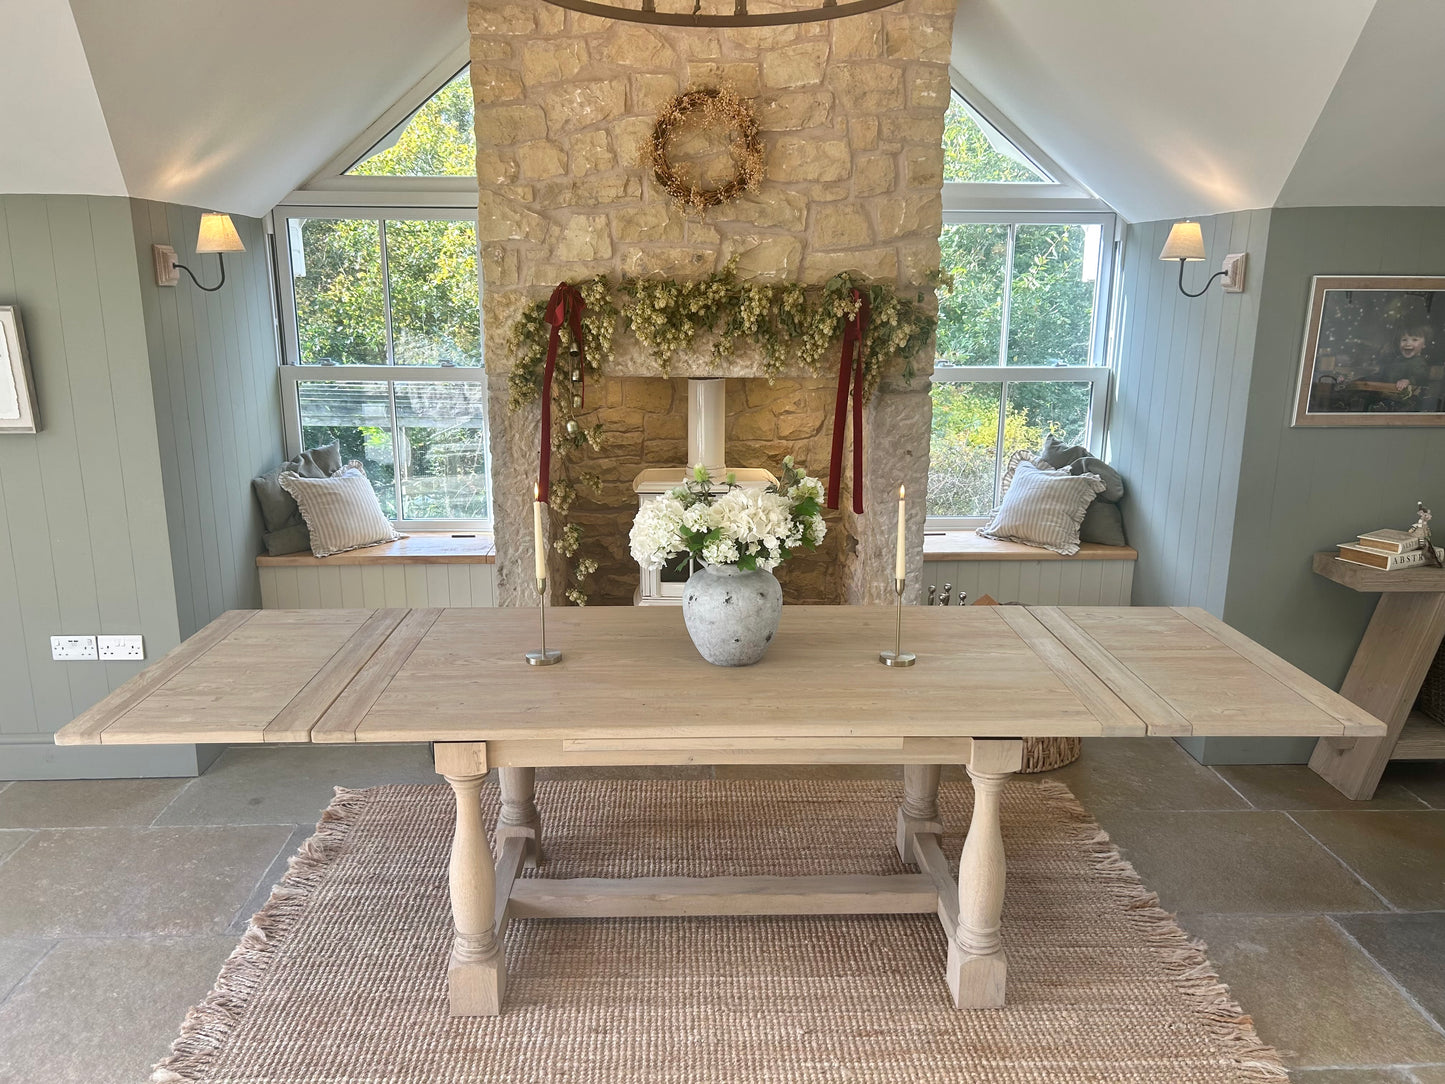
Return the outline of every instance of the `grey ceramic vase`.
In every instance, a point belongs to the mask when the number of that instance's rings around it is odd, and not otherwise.
[[[771,572],[762,570],[744,571],[732,565],[701,567],[690,576],[683,591],[683,616],[692,641],[704,659],[718,666],[746,666],[758,662],[766,652],[778,628],[782,606],[781,586]]]

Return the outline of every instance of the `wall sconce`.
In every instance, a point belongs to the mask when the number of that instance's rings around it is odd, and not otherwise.
[[[1185,297],[1195,298],[1202,296],[1216,279],[1224,279],[1222,287],[1225,292],[1242,292],[1244,288],[1246,254],[1230,254],[1224,258],[1222,270],[1210,277],[1198,292],[1191,293],[1185,289],[1183,281],[1185,262],[1202,262],[1206,257],[1201,227],[1198,222],[1186,220],[1173,225],[1160,255],[1161,260],[1177,259],[1179,263],[1179,290]]]
[[[157,286],[176,286],[179,282],[179,271],[185,271],[197,288],[208,293],[218,291],[225,283],[224,253],[246,251],[229,214],[205,212],[201,217],[196,248],[197,254],[217,253],[221,280],[212,288],[202,285],[190,268],[177,262],[175,250],[169,245],[153,244]]]

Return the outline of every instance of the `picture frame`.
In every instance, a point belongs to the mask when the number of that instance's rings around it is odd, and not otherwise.
[[[1374,427],[1445,426],[1445,276],[1313,276],[1304,338],[1293,426]]]
[[[40,422],[35,400],[32,376],[20,315],[14,306],[0,306],[0,434],[9,433],[32,434],[40,431]]]

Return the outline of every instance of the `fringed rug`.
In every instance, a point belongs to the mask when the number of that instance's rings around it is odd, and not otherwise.
[[[229,961],[152,1080],[214,1084],[514,1084],[519,1081],[582,1084],[761,1084],[970,1082],[1156,1084],[1279,1084],[1287,1075],[1217,979],[1199,945],[1189,942],[1063,785],[1015,781],[1004,792],[1002,822],[1010,861],[1003,933],[1009,958],[1009,1006],[1001,1010],[953,1010],[944,980],[945,940],[935,916],[554,920],[513,921],[507,933],[507,1004],[501,1017],[452,1019],[445,992],[450,926],[446,872],[453,814],[451,791],[443,786],[385,787],[339,794]],[[908,873],[894,851],[897,784],[818,781],[594,781],[538,784],[548,877]],[[941,788],[946,854],[959,855],[972,797],[967,783]],[[497,792],[483,790],[489,824],[496,818]]]

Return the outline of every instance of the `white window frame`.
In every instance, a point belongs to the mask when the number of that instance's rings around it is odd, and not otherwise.
[[[297,384],[312,381],[462,382],[486,384],[485,366],[346,365],[301,365],[288,218],[314,218],[475,221],[475,211],[433,206],[379,205],[308,205],[289,203],[271,211],[271,227],[274,232],[283,363],[279,368],[286,457],[293,457],[303,450]],[[403,463],[398,459],[394,462],[398,517],[393,521],[399,529],[422,530],[464,529],[490,531],[491,519],[409,521],[401,517]],[[487,435],[484,455],[489,511],[493,506],[488,411],[483,407],[483,425]],[[398,457],[402,446],[396,439],[394,393],[393,396],[393,451]],[[478,254],[478,325],[481,329],[480,258]],[[388,360],[391,356],[391,332],[387,328]],[[385,269],[385,247],[382,243],[382,260]]]
[[[1100,230],[1100,255],[1090,336],[1090,366],[1030,366],[1005,364],[1009,327],[1008,292],[1002,309],[999,362],[994,365],[958,366],[937,358],[932,378],[933,382],[1000,383],[1001,411],[1007,403],[1008,383],[1051,381],[1091,384],[1089,417],[1084,440],[1087,445],[1106,434],[1112,370],[1108,363],[1109,325],[1113,309],[1114,278],[1118,260],[1120,222],[1113,212],[1070,210],[1053,202],[1032,200],[1018,202],[1020,209],[949,210],[945,204],[943,226],[967,224],[1030,225],[1097,225]],[[931,516],[926,517],[926,529],[935,531],[966,530],[986,524],[988,516]],[[1004,467],[1003,426],[1001,417],[996,444],[995,503]],[[1013,274],[1013,232],[1011,228],[1003,282],[1011,289]],[[970,189],[988,187],[1032,188],[1040,185],[959,185]]]

